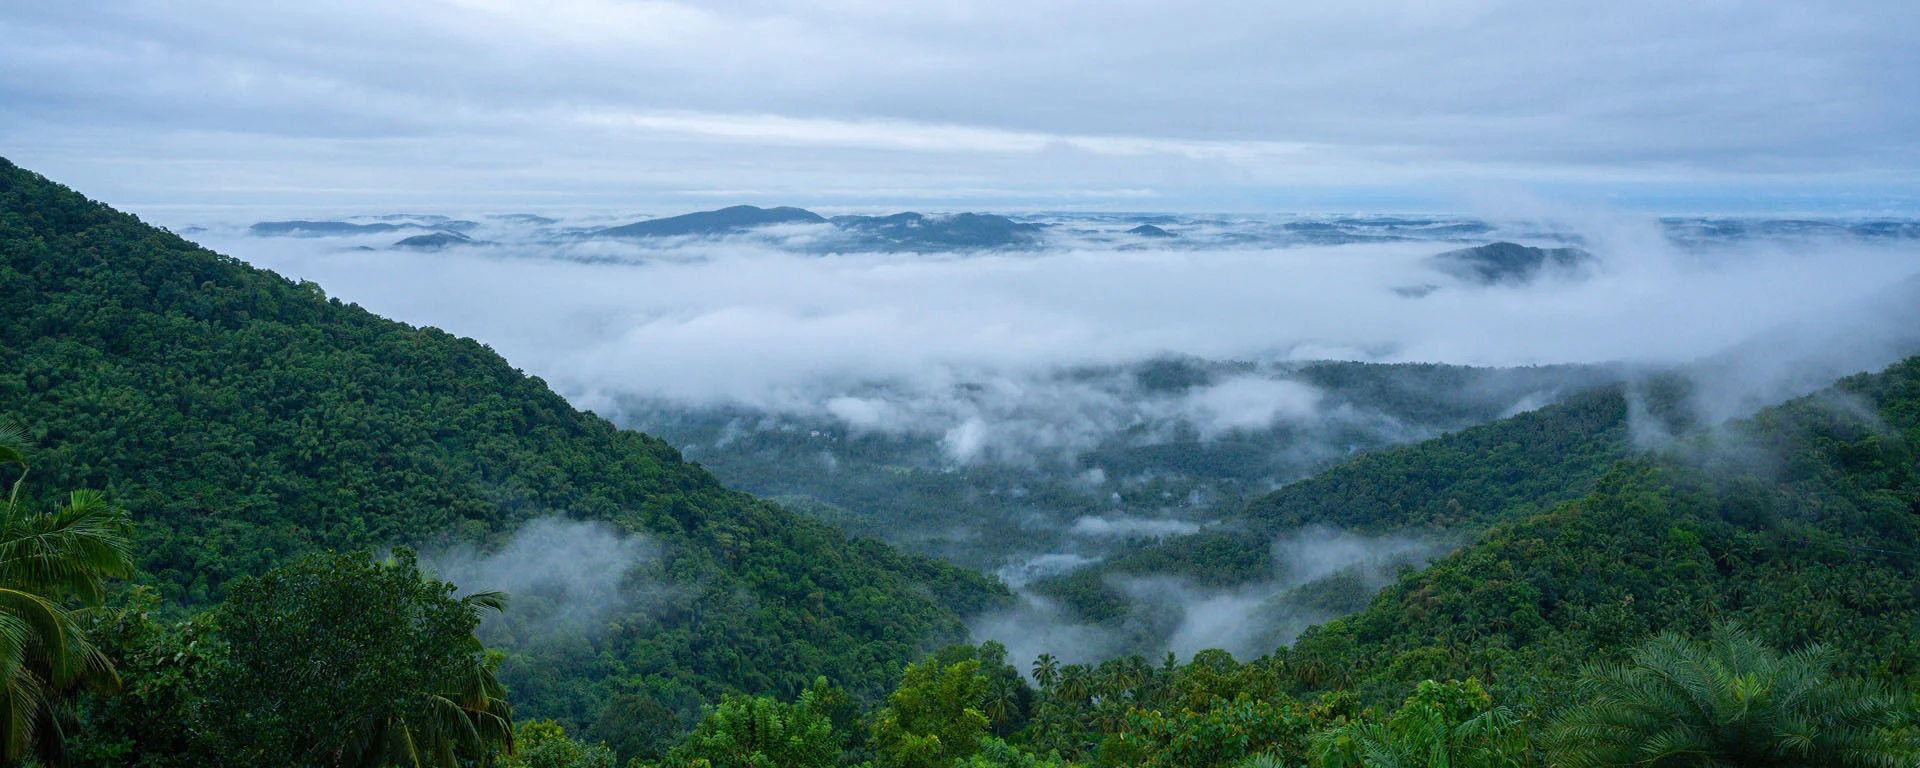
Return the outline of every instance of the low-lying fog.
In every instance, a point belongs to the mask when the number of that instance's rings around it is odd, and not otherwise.
[[[1537,406],[1630,369],[1713,358],[1710,416],[1729,417],[1917,351],[1910,304],[1889,316],[1864,302],[1920,271],[1916,226],[1631,220],[1587,216],[1570,221],[1490,222],[1464,219],[1057,216],[1019,217],[1048,226],[1034,243],[1009,251],[867,252],[837,248],[829,224],[782,225],[720,238],[597,239],[590,230],[639,218],[471,217],[470,242],[428,251],[393,247],[396,239],[434,229],[311,237],[249,235],[246,222],[166,222],[213,249],[302,280],[386,316],[478,338],[582,407],[666,436],[736,486],[773,496],[843,527],[998,573],[1014,584],[1094,563],[1122,541],[1189,534],[1254,495],[1362,449],[1412,440]],[[1178,583],[1127,583],[1164,646],[1182,653],[1225,642],[1241,653],[1286,639],[1327,610],[1299,611],[1291,624],[1245,629],[1220,618],[1337,575],[1371,590],[1395,567],[1437,555],[1432,543],[1358,540],[1333,531],[1277,542],[1299,563],[1315,548],[1342,555],[1329,573],[1284,572],[1257,589],[1202,594]],[[1503,240],[1586,250],[1592,259],[1524,280],[1480,281],[1431,261],[1436,253]],[[1313,360],[1559,367],[1479,377],[1411,376],[1388,395],[1300,365]],[[977,633],[1044,625],[1071,634],[1121,631],[1050,622],[1052,607],[1031,598],[1014,614],[976,620]],[[1085,634],[1079,648],[1139,647],[1105,635]],[[1016,652],[1040,642],[1057,653],[1069,643],[1022,637]],[[1172,237],[1126,231],[1149,221]]]

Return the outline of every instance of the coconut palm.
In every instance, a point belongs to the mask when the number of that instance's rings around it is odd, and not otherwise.
[[[1075,705],[1083,705],[1094,695],[1095,687],[1091,670],[1084,664],[1071,664],[1061,668],[1059,679],[1054,691],[1056,696]]]
[[[1034,681],[1043,692],[1050,692],[1053,687],[1059,680],[1060,666],[1057,658],[1047,653],[1040,653],[1032,664],[1032,676]]]
[[[460,768],[467,758],[477,756],[483,766],[492,752],[513,754],[514,738],[511,707],[505,699],[505,687],[495,679],[500,656],[489,654],[486,663],[475,667],[455,679],[444,680],[438,689],[424,696],[418,710],[397,715],[369,733],[370,739],[357,746],[358,759],[343,761],[369,768],[391,765]],[[496,592],[482,592],[460,599],[473,609],[505,610],[506,595]],[[475,652],[481,652],[477,638],[473,643]]]
[[[1006,677],[995,676],[989,679],[982,705],[982,710],[992,724],[998,727],[1003,726],[1019,715],[1019,702],[1020,692],[1018,678],[1010,676]]]
[[[1558,718],[1552,731],[1565,766],[1647,766],[1651,768],[1686,768],[1712,766],[1911,766],[1906,748],[1892,730],[1899,716],[1898,699],[1883,685],[1833,675],[1835,653],[1820,645],[1784,655],[1734,625],[1719,625],[1704,645],[1666,632],[1634,648],[1628,665],[1588,668],[1578,690],[1579,705]]]
[[[0,756],[14,761],[32,754],[42,763],[63,764],[64,695],[83,684],[108,693],[117,689],[120,682],[111,663],[87,641],[76,620],[74,604],[91,608],[103,602],[105,578],[129,575],[131,525],[124,512],[111,505],[96,491],[75,491],[49,512],[32,512],[20,496],[28,473],[22,432],[11,426],[0,428],[0,466],[17,471],[0,512],[0,687]]]

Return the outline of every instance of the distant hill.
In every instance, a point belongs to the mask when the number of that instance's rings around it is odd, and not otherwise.
[[[381,550],[393,544],[498,546],[529,520],[554,517],[599,522],[646,540],[657,554],[637,586],[658,599],[617,612],[599,630],[559,642],[503,641],[516,712],[523,717],[558,717],[574,730],[635,707],[670,707],[686,719],[722,691],[750,691],[790,697],[821,674],[869,698],[891,686],[895,669],[930,647],[965,636],[960,616],[1006,599],[1003,588],[969,572],[858,539],[731,489],[665,443],[582,412],[475,340],[388,320],[302,284],[203,249],[0,159],[0,322],[0,417],[29,429],[34,447],[33,489],[103,488],[137,520],[139,578],[184,611],[221,598],[230,582],[318,549]],[[520,612],[543,604],[538,594],[520,596]]]
[[[479,227],[477,222],[453,219],[436,215],[401,215],[380,216],[380,222],[360,223],[341,221],[291,220],[258,222],[248,228],[251,235],[265,237],[319,237],[391,233],[406,230],[425,230],[460,233]]]
[[[1129,234],[1150,238],[1172,238],[1177,236],[1170,232],[1160,227],[1150,224],[1143,224],[1126,231]]]
[[[1121,575],[1173,575],[1211,586],[1229,586],[1269,579],[1275,570],[1272,543],[1277,535],[1315,525],[1374,533],[1414,533],[1429,535],[1472,532],[1584,494],[1613,463],[1633,452],[1627,430],[1628,406],[1620,385],[1579,393],[1563,402],[1412,445],[1375,451],[1251,501],[1241,513],[1199,533],[1147,546],[1104,563],[1039,584],[1038,591],[1061,599],[1090,620],[1117,620],[1127,609],[1128,601],[1112,587],[1112,578]]]
[[[712,236],[738,233],[753,228],[777,224],[804,223],[825,223],[826,219],[808,210],[791,207],[761,208],[749,205],[739,205],[712,211],[705,211],[642,221],[631,224],[599,230],[596,235],[606,237],[641,237]]]
[[[1546,273],[1573,275],[1594,262],[1594,256],[1584,250],[1572,247],[1548,249],[1526,246],[1508,242],[1497,242],[1486,245],[1444,252],[1431,257],[1430,263],[1438,269],[1462,280],[1483,285],[1510,285],[1527,283]]]
[[[1042,225],[1020,222],[999,215],[968,213],[932,217],[912,211],[884,216],[848,215],[828,219],[801,208],[787,207],[765,208],[744,205],[650,220],[599,230],[595,236],[635,238],[690,236],[710,237],[738,234],[760,227],[779,224],[832,223],[840,236],[824,240],[818,247],[824,249],[899,251],[945,251],[1022,247],[1035,244]]]
[[[1087,536],[1076,522],[1143,521],[1187,530],[1219,517],[1237,520],[1248,499],[1265,495],[1276,483],[1297,481],[1365,453],[1491,421],[1529,404],[1549,403],[1619,381],[1619,372],[1603,367],[1567,366],[1503,369],[1327,362],[1265,366],[1168,358],[1121,366],[1079,368],[1030,386],[1092,386],[1133,402],[1135,409],[1099,417],[1126,424],[1063,453],[1037,443],[1015,443],[1033,454],[956,463],[941,427],[908,432],[861,429],[829,414],[816,417],[725,407],[697,408],[675,403],[628,402],[612,418],[668,440],[732,486],[768,497],[814,499],[799,509],[855,533],[876,535],[903,549],[990,571],[1034,554],[1067,552],[1097,558],[1124,545],[1125,534]],[[1206,431],[1188,405],[1242,386],[1273,387],[1314,393],[1320,416]]]
[[[258,236],[279,236],[310,237],[361,234],[377,234],[398,231],[404,227],[384,222],[361,224],[337,221],[288,220],[255,223],[249,227],[249,233]]]
[[[1004,216],[992,214],[962,213],[944,216],[927,216],[913,211],[885,216],[836,216],[831,222],[853,237],[861,249],[906,251],[917,250],[964,250],[1021,247],[1035,244],[1044,227],[1037,224],[1017,222]]]
[[[441,250],[449,247],[482,244],[467,236],[456,232],[443,231],[408,237],[394,243],[393,247],[418,250]]]

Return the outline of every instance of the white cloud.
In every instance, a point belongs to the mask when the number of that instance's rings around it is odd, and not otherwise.
[[[665,200],[720,190],[757,190],[806,202],[881,190],[943,191],[951,199],[994,195],[1038,202],[1089,190],[1151,190],[1164,207],[1205,207],[1208,197],[1258,205],[1290,190],[1381,189],[1445,200],[1457,184],[1500,182],[1635,192],[1626,182],[1730,193],[1804,193],[1818,179],[1887,191],[1910,210],[1920,156],[1920,58],[1905,36],[1920,16],[1911,2],[1662,3],[1649,0],[1579,5],[1494,0],[1322,4],[990,2],[898,6],[860,2],[506,2],[267,4],[204,0],[167,4],[78,0],[0,8],[0,138],[10,156],[121,203],[393,200],[392,188],[440,198],[564,195],[571,201]]]

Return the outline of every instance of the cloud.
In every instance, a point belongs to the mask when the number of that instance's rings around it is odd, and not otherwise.
[[[462,592],[501,591],[509,594],[509,609],[502,617],[490,617],[483,631],[489,639],[523,645],[557,637],[574,638],[594,635],[604,627],[605,620],[671,596],[675,589],[647,581],[639,570],[660,556],[660,547],[643,536],[620,531],[605,523],[544,516],[525,523],[500,548],[486,553],[467,545],[458,545],[422,556],[427,571],[457,586]]]
[[[1068,532],[1076,536],[1100,538],[1161,538],[1190,534],[1198,531],[1202,526],[1191,521],[1163,519],[1147,519],[1118,516],[1084,516],[1074,520]]]
[[[1392,242],[1329,246],[1234,245],[1233,239],[1279,228],[1260,218],[1172,225],[1183,232],[1224,232],[1220,243],[1136,249],[1124,242],[1063,233],[1054,247],[1030,253],[817,255],[750,238],[665,244],[555,240],[476,214],[476,238],[498,243],[438,253],[351,250],[359,244],[384,249],[391,237],[268,239],[210,231],[194,236],[223,252],[328,287],[329,293],[392,317],[479,338],[584,407],[618,410],[626,397],[701,407],[725,405],[837,418],[856,430],[908,429],[945,436],[956,457],[1034,445],[1084,446],[1105,433],[1172,417],[1216,433],[1310,420],[1334,411],[1310,384],[1257,370],[1176,392],[1148,393],[1113,367],[1166,356],[1259,362],[1323,358],[1502,366],[1621,361],[1666,365],[1701,358],[1780,329],[1806,326],[1920,270],[1920,250],[1910,241],[1869,242],[1846,237],[1728,241],[1706,249],[1680,247],[1637,222],[1599,219],[1559,232],[1583,241],[1600,263],[1586,280],[1549,279],[1518,289],[1457,285],[1424,262],[1446,242]],[[1871,312],[1842,324],[1850,344],[1895,353],[1904,347]],[[1422,282],[1445,286],[1424,298],[1408,299],[1392,289]],[[1089,227],[1065,218],[1056,230]]]
[[[1256,430],[1268,427],[1278,420],[1316,421],[1320,418],[1320,393],[1311,386],[1295,381],[1250,377],[1238,377],[1189,394],[1181,404],[1181,408],[1207,435],[1233,430]]]
[[[615,204],[748,189],[808,196],[800,202],[918,193],[1044,201],[1133,189],[1187,210],[1221,197],[1257,207],[1288,190],[1379,190],[1444,197],[1455,185],[1494,181],[1632,192],[1638,182],[1713,193],[1724,205],[1763,187],[1783,206],[1821,179],[1886,187],[1911,206],[1920,108],[1920,57],[1901,33],[1920,19],[1911,3],[1669,4],[1643,0],[1582,6],[1495,1],[1181,5],[983,2],[902,10],[871,3],[510,2],[376,3],[365,0],[310,6],[198,0],[165,6],[105,1],[11,5],[0,11],[0,137],[13,157],[121,204],[387,202],[410,192],[441,201],[538,197]]]
[[[1403,567],[1419,567],[1453,548],[1450,543],[1402,536],[1368,537],[1316,527],[1277,537],[1272,544],[1275,570],[1267,580],[1231,587],[1202,587],[1182,578],[1160,575],[1111,577],[1111,583],[1129,602],[1128,618],[1114,625],[1085,623],[1046,598],[1024,592],[1013,608],[972,618],[968,624],[975,638],[1001,641],[1022,668],[1040,652],[1052,653],[1070,664],[1124,654],[1139,654],[1153,659],[1169,651],[1187,659],[1200,650],[1219,648],[1245,660],[1267,654],[1291,641],[1306,628],[1361,609],[1372,593],[1394,581]]]

